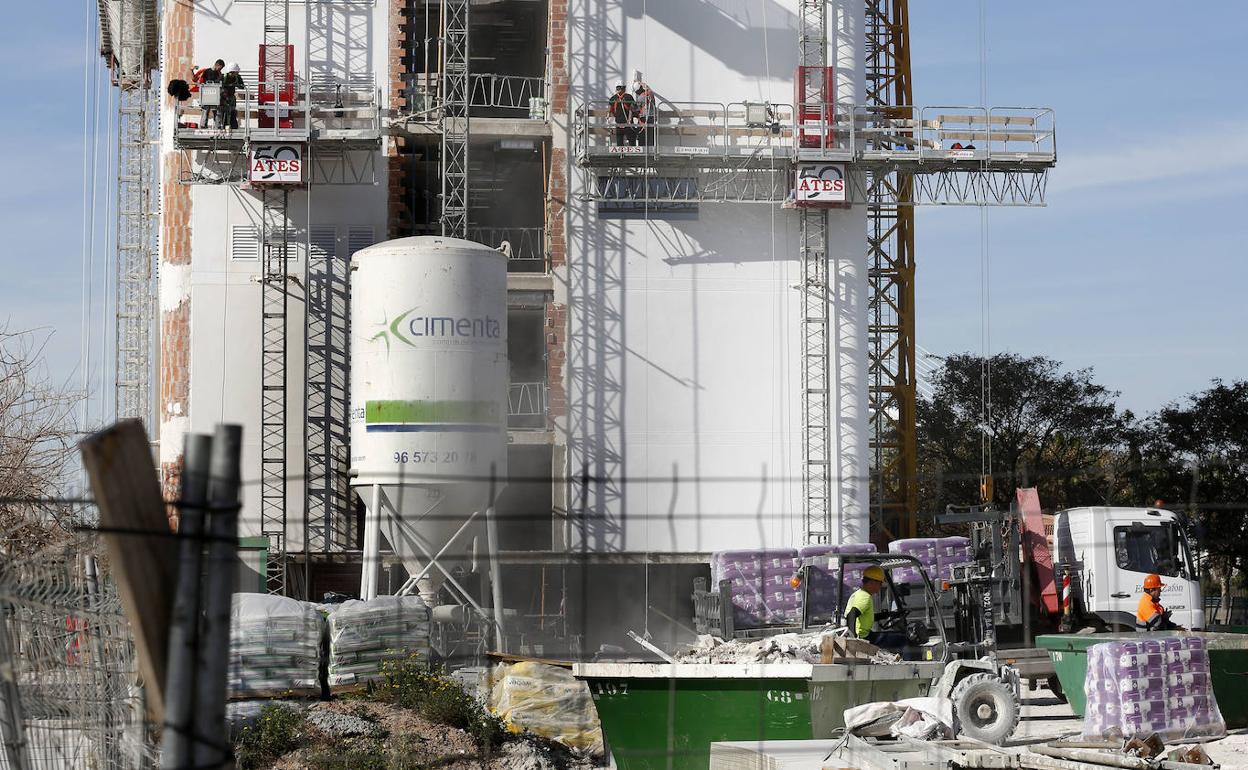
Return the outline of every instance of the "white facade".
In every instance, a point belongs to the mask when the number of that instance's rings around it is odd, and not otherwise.
[[[567,281],[556,280],[556,300],[569,303],[568,416],[561,426],[569,445],[571,546],[592,551],[700,552],[721,549],[795,546],[802,544],[802,436],[799,214],[775,204],[701,204],[695,220],[669,219],[660,214],[629,220],[600,220],[593,204],[576,200],[580,179],[574,173],[569,204]],[[616,83],[631,83],[638,70],[661,102],[792,102],[797,50],[797,2],[721,0],[713,3],[574,3],[569,13],[569,64],[573,106],[607,98]],[[839,515],[840,541],[867,541],[866,212],[862,206],[828,213],[832,309],[833,512]],[[864,73],[862,3],[829,3],[830,62],[838,65],[837,99],[847,104],[861,101]],[[582,472],[593,478],[586,484],[575,481]]]
[[[259,507],[261,355],[261,260],[259,234],[260,195],[229,184],[191,186],[191,265],[168,265],[167,244],[161,244],[160,291],[162,313],[171,311],[190,298],[189,401],[160,424],[160,457],[163,464],[179,458],[184,432],[211,432],[218,421],[243,424],[243,505],[239,531],[242,536],[260,535]],[[385,238],[387,222],[386,166],[379,148],[374,176],[365,184],[313,184],[291,190],[288,216],[296,243],[291,250],[288,348],[288,531],[287,550],[298,551],[303,547],[304,449],[304,373],[303,282],[309,235],[313,247],[346,258],[354,250]],[[372,77],[385,86],[389,34],[388,5],[381,3],[313,3],[310,36],[304,3],[291,2],[289,40],[294,46],[296,76]],[[196,67],[210,66],[217,58],[238,63],[252,88],[264,26],[261,1],[195,4],[193,34]],[[162,153],[174,154],[172,106],[166,101],[162,115]],[[166,62],[164,77],[189,79],[191,69],[186,62]]]

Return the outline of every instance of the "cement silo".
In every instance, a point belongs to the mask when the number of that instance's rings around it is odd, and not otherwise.
[[[430,605],[446,574],[461,566],[468,570],[485,561],[486,508],[498,494],[506,475],[507,373],[506,256],[482,245],[452,238],[424,236],[387,241],[355,253],[352,264],[351,455],[352,480],[367,507],[362,596],[376,595],[377,532],[383,533],[413,577],[421,595]]]

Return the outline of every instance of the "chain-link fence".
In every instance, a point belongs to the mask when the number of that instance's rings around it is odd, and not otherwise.
[[[96,537],[81,537],[29,555],[19,555],[0,564],[0,762],[0,769],[41,770],[48,768],[134,768],[155,766],[155,753],[146,721],[133,640],[116,588],[99,558],[104,552]]]

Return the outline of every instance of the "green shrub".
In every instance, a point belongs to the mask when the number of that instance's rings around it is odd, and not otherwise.
[[[488,752],[502,744],[510,735],[502,721],[490,713],[457,682],[442,672],[431,668],[416,656],[398,661],[387,661],[381,666],[382,680],[373,692],[373,698],[415,711],[429,720],[463,730],[471,736],[479,749]]]
[[[271,763],[299,746],[302,728],[305,722],[303,714],[292,709],[270,704],[262,710],[254,725],[244,728],[240,734],[237,750],[237,758],[242,770],[251,770]]]

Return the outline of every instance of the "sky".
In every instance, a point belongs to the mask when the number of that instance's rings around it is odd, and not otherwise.
[[[1248,6],[1230,2],[1205,3],[1200,13],[1178,13],[1174,2],[1111,0],[1094,3],[1024,3],[983,0],[911,0],[910,9],[914,95],[917,105],[978,105],[985,90],[989,105],[1053,107],[1057,116],[1058,166],[1051,175],[1045,209],[922,207],[917,216],[917,333],[919,346],[932,353],[1000,351],[1049,356],[1072,368],[1093,367],[1096,380],[1121,393],[1119,404],[1140,414],[1207,386],[1212,378],[1248,379],[1248,214],[1248,102],[1243,101]],[[84,155],[84,113],[94,120],[112,113],[110,88],[95,88],[94,31],[87,37],[87,0],[50,0],[11,4],[0,37],[0,93],[11,117],[0,125],[0,153],[9,183],[0,189],[3,279],[0,283],[0,325],[52,334],[46,349],[48,372],[56,379],[83,386],[83,244],[94,242],[93,298],[105,283],[107,226],[114,216],[101,208],[108,134],[101,123],[99,161]],[[84,239],[84,169],[97,168],[94,239]],[[100,304],[94,302],[88,326],[97,335],[92,370],[100,363]],[[984,264],[988,275],[987,313],[982,312]],[[98,376],[88,381],[88,390],[99,390]]]

